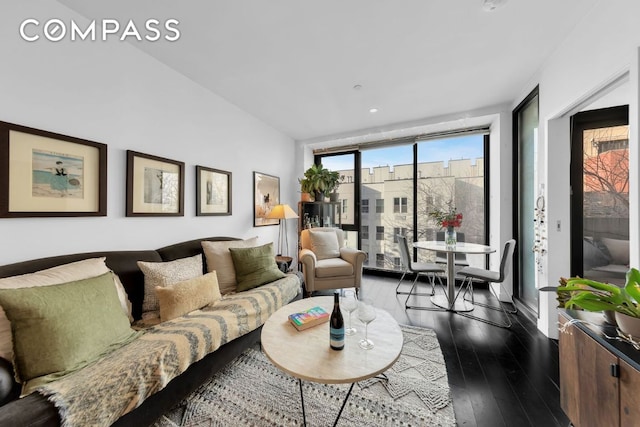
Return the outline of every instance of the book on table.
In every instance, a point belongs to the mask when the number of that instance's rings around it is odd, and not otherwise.
[[[321,307],[316,306],[301,312],[293,313],[288,316],[289,320],[296,329],[300,331],[304,330],[317,325],[328,321],[331,315]]]

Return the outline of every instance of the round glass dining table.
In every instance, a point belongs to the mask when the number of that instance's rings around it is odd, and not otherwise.
[[[456,253],[467,254],[489,254],[497,251],[489,246],[479,244],[464,242],[458,242],[453,246],[446,245],[444,241],[419,241],[413,243],[414,248],[446,253],[447,261],[447,291],[446,295],[437,295],[431,297],[431,302],[438,307],[444,308],[449,311],[460,312],[467,312],[473,310],[473,305],[463,299],[456,300],[455,291],[455,265],[454,258]]]

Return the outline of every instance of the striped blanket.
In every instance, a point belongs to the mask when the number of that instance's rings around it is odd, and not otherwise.
[[[114,351],[93,364],[37,389],[42,394],[55,404],[59,412],[63,426],[109,426],[120,417],[138,407],[146,398],[165,387],[169,381],[181,374],[192,364],[200,360],[223,345],[261,326],[269,316],[296,296],[300,288],[299,280],[294,274],[252,290],[224,297],[213,306],[204,308],[179,318],[150,327],[134,341]]]

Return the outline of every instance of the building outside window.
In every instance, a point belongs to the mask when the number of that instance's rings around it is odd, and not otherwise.
[[[346,215],[348,211],[347,206],[348,199],[342,199],[342,214]]]
[[[400,235],[406,236],[407,230],[407,228],[401,227],[394,227],[393,237],[393,241],[394,243],[398,243],[398,239],[397,236]]]
[[[398,270],[401,269],[402,265],[401,264],[401,258],[399,257],[394,257],[393,259],[394,265],[394,269]]]
[[[376,240],[380,241],[384,241],[384,226],[376,226]]]
[[[367,226],[362,226],[361,229],[361,236],[362,240],[368,240],[369,238],[369,227]]]
[[[368,214],[369,212],[369,199],[362,199],[361,204],[361,212],[364,214]]]
[[[385,264],[384,259],[385,261],[384,254],[378,253],[377,253],[376,256],[376,267],[384,268]]]
[[[394,203],[393,212],[396,213],[407,213],[407,197],[395,197],[394,199]]]
[[[384,213],[384,199],[376,199],[376,213],[381,214],[379,213]]]

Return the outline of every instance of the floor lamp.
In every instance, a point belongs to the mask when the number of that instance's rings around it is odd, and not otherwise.
[[[284,204],[274,206],[266,218],[271,219],[278,219],[279,221],[278,255],[288,256],[288,240],[286,222],[287,219],[299,218],[289,205]]]

